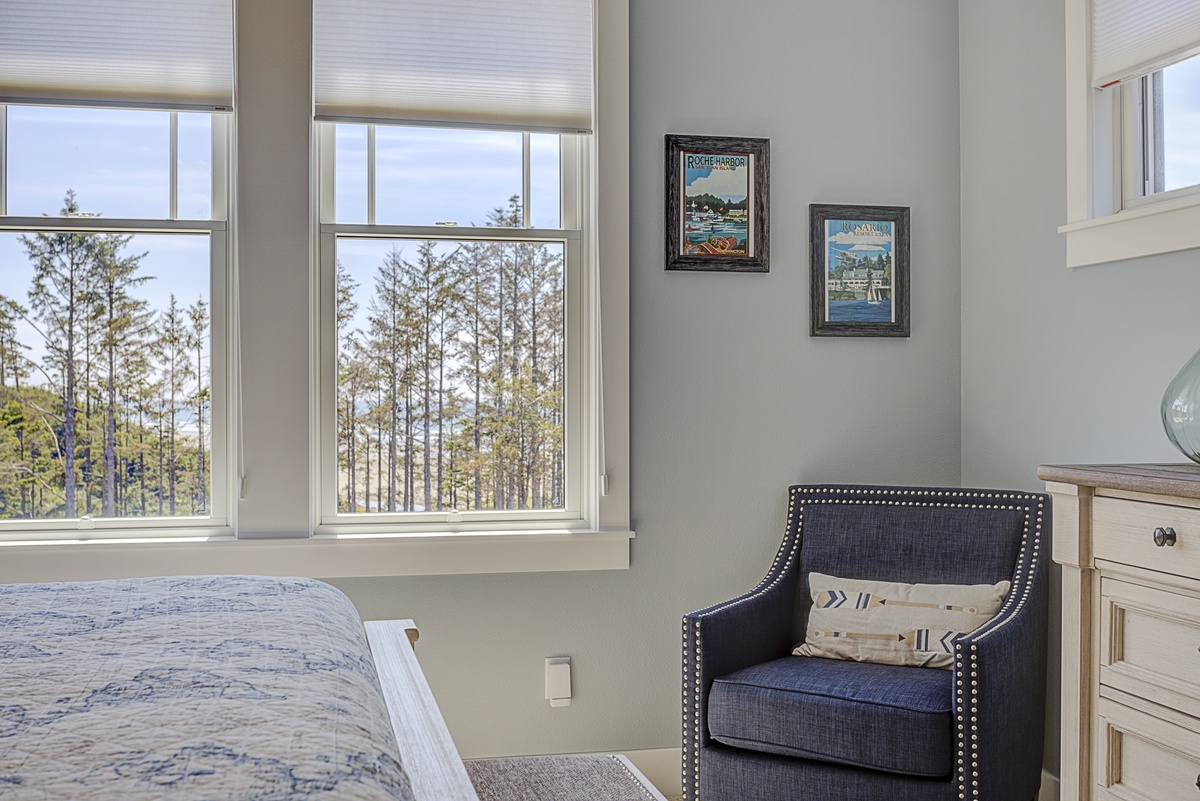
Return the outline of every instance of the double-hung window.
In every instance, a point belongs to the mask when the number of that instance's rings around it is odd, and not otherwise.
[[[123,536],[227,531],[229,519],[226,370],[224,357],[228,120],[232,91],[232,4],[123,0],[119,7],[34,0],[6,1],[0,36],[0,538],[25,540],[121,530]]]
[[[1061,229],[1067,236],[1069,265],[1074,266],[1200,247],[1200,100],[1200,4],[1158,0],[1067,0],[1069,34],[1068,61],[1068,224]]]
[[[430,531],[481,532],[595,529],[603,488],[600,314],[594,198],[594,12],[592,0],[363,2],[354,16],[333,0],[317,0],[314,4],[314,78],[319,158],[320,404],[319,529],[327,533]]]

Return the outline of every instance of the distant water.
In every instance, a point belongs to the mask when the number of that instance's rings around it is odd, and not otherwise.
[[[690,221],[685,224],[688,229],[694,227],[700,229],[696,231],[685,230],[686,241],[690,244],[698,244],[705,241],[710,237],[722,237],[735,236],[739,242],[747,239],[747,223],[741,220],[737,221],[722,220],[722,222],[713,224],[696,221]]]
[[[837,323],[850,322],[885,323],[892,323],[892,305],[889,299],[873,305],[864,300],[830,300],[828,304],[828,312],[829,322]]]

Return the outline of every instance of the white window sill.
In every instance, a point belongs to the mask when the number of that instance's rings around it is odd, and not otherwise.
[[[1058,230],[1067,236],[1067,267],[1078,267],[1200,248],[1200,196],[1192,195],[1123,211],[1105,217],[1062,225]]]
[[[0,543],[0,583],[22,583],[95,580],[164,575],[237,574],[320,578],[628,569],[632,531],[552,532],[543,531],[375,536],[359,535],[322,535],[300,539],[236,539],[232,537],[108,538]]]

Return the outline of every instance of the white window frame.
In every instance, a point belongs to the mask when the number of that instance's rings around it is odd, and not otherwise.
[[[1130,81],[1120,87],[1104,90],[1092,88],[1090,69],[1091,59],[1090,0],[1066,0],[1066,37],[1067,223],[1057,229],[1066,236],[1068,267],[1077,267],[1200,248],[1200,190],[1194,187],[1147,195],[1141,187],[1145,177],[1140,165],[1143,153],[1141,81]]]
[[[588,139],[565,134],[560,137],[560,229],[541,229],[528,226],[528,197],[530,178],[529,132],[523,132],[523,202],[526,227],[388,225],[374,223],[375,124],[367,124],[367,224],[336,223],[336,123],[322,122],[318,124],[320,236],[319,257],[320,313],[319,481],[314,490],[321,504],[316,534],[370,534],[416,532],[487,532],[595,529],[596,490],[600,482],[596,456],[599,428],[585,409],[584,399],[594,393],[597,386],[595,272],[583,246],[583,220],[589,218],[589,200],[581,189],[583,164],[588,160]],[[337,511],[338,466],[337,430],[336,240],[355,237],[417,244],[424,241],[536,242],[562,245],[564,262],[564,323],[566,372],[564,383],[565,500],[563,509],[483,510],[344,514]]]
[[[228,305],[228,190],[229,114],[211,113],[212,147],[211,220],[178,219],[178,183],[177,112],[169,111],[170,152],[168,217],[164,218],[56,217],[7,215],[7,105],[0,103],[0,231],[32,234],[57,232],[173,235],[208,234],[210,250],[209,274],[211,419],[210,424],[210,515],[204,516],[146,517],[87,517],[60,519],[20,519],[0,521],[0,542],[13,543],[112,538],[213,537],[228,536],[234,533],[230,518],[230,388],[227,353]]]

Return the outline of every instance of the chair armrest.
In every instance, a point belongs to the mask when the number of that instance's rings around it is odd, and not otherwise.
[[[683,619],[683,786],[695,787],[699,749],[710,743],[707,721],[708,694],[715,678],[749,666],[787,655],[793,644],[790,640],[798,572],[799,538],[794,519],[768,574],[754,590],[725,602],[685,615]]]
[[[961,798],[980,799],[980,787],[988,787],[988,801],[1027,801],[1037,795],[1040,784],[1044,734],[1047,661],[1048,585],[1049,566],[1045,555],[1049,525],[1048,517],[1027,541],[1014,576],[1013,586],[999,614],[978,629],[960,638],[956,644],[955,667],[956,784]]]

